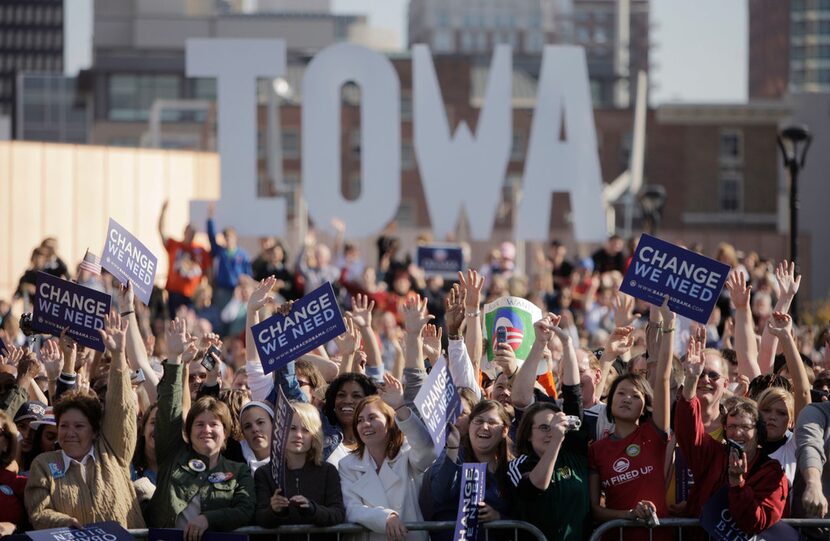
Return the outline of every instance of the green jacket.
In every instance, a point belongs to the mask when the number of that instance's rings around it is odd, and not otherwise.
[[[164,375],[158,386],[158,409],[155,428],[156,452],[159,468],[156,491],[145,511],[145,518],[149,527],[175,528],[176,518],[198,493],[201,500],[201,512],[208,520],[210,531],[228,531],[252,524],[254,516],[256,499],[254,481],[248,465],[231,461],[220,456],[216,468],[198,471],[202,466],[209,463],[207,457],[198,454],[183,439],[181,366],[164,363]],[[215,481],[219,476],[225,476],[225,480]]]

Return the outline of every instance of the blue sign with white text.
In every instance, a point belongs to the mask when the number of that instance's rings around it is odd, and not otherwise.
[[[715,541],[798,541],[802,539],[798,531],[790,525],[780,521],[774,524],[765,530],[755,535],[748,534],[741,530],[736,523],[729,506],[729,498],[728,487],[721,487],[704,505],[700,518],[700,525],[711,537]]]
[[[345,326],[332,285],[328,282],[294,303],[288,316],[276,314],[251,328],[258,354],[265,373],[270,373],[345,332]]]
[[[89,524],[81,528],[74,528],[66,527],[29,531],[25,534],[33,541],[89,541],[93,540],[104,541],[135,541],[135,538],[125,529],[116,522],[112,521]]]
[[[128,231],[110,217],[107,233],[106,241],[101,262],[102,267],[115,276],[122,284],[131,283],[136,296],[148,306],[152,291],[157,265],[157,258],[147,247]]]
[[[274,411],[274,418],[271,447],[270,462],[272,476],[278,488],[285,489],[285,449],[288,439],[294,410],[284,393],[282,387],[277,385],[277,396]]]
[[[464,260],[462,248],[456,245],[428,245],[426,246],[418,246],[416,254],[416,262],[417,266],[424,270],[425,276],[441,276],[447,279],[457,279],[457,273],[464,270]]]
[[[478,540],[480,502],[484,501],[486,486],[487,463],[463,463],[461,481],[462,485],[460,490],[456,524],[453,537],[454,541]]]
[[[421,418],[426,426],[437,449],[443,448],[449,423],[454,423],[462,410],[462,406],[458,392],[448,368],[445,358],[441,356],[436,362],[413,401],[420,414]]]
[[[68,335],[81,345],[100,351],[105,349],[99,330],[104,328],[105,318],[109,313],[111,305],[111,296],[107,294],[53,276],[39,271],[36,280],[36,292],[33,311],[32,325],[35,330],[47,334],[58,336],[64,328],[69,327]]]
[[[728,265],[643,233],[622,283],[620,291],[658,306],[662,304],[665,295],[669,295],[669,308],[677,314],[701,323],[706,324],[725,283],[730,269]]]

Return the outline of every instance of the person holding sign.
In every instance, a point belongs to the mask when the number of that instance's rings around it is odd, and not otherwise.
[[[295,402],[292,406],[294,411],[285,448],[285,487],[278,487],[269,468],[259,468],[255,474],[257,497],[256,524],[265,528],[274,528],[287,524],[307,524],[322,527],[340,524],[346,519],[339,474],[336,466],[323,461],[323,446],[324,438],[319,410],[309,404]]]
[[[581,430],[583,409],[580,376],[576,352],[569,334],[558,326],[561,317],[551,314],[534,323],[535,340],[527,359],[517,377],[517,386],[522,378],[532,380],[546,345],[556,334],[564,347],[560,368],[562,376],[562,408],[551,402],[537,402],[525,410],[517,431],[516,444],[520,455],[509,464],[508,476],[516,492],[515,505],[519,519],[527,521],[541,529],[548,539],[579,541],[590,528],[590,500],[587,482],[588,476],[588,452],[589,428],[587,424]]]
[[[614,423],[614,433],[592,444],[589,451],[589,483],[592,511],[595,518],[602,522],[618,519],[632,519],[654,525],[655,518],[667,516],[665,463],[670,417],[669,381],[675,326],[675,315],[668,307],[668,296],[659,309],[663,320],[658,351],[658,364],[654,378],[656,383],[654,391],[644,376],[630,373],[620,376],[613,383],[609,391],[606,415],[609,421]],[[645,529],[625,530],[625,540],[647,540],[652,536],[657,539],[671,539],[671,531],[663,529],[651,533]],[[600,501],[604,492],[604,506]]]
[[[418,503],[418,490],[423,474],[435,459],[434,446],[429,432],[424,424],[405,403],[402,383],[385,373],[385,386],[380,395],[368,396],[358,403],[354,413],[353,429],[358,438],[357,447],[351,454],[340,461],[339,468],[347,521],[358,523],[371,530],[370,540],[377,541],[426,540],[426,534],[422,532],[407,532],[404,522],[423,520]]]
[[[700,399],[696,396],[697,383],[704,371],[704,343],[697,337],[691,337],[687,351],[686,371],[683,392],[676,405],[675,424],[678,444],[687,460],[701,494],[711,495],[709,502],[690,502],[686,510],[690,516],[705,514],[710,503],[715,505],[722,492],[726,492],[729,511],[736,526],[746,534],[753,535],[770,528],[781,519],[787,503],[788,483],[780,464],[763,453],[759,447],[766,443],[766,430],[759,430],[759,414],[755,401],[738,397],[727,410],[724,422],[727,446],[707,436],[702,420]]]
[[[132,392],[125,354],[126,333],[128,322],[115,315],[106,317],[104,329],[99,330],[101,337],[112,358],[107,387],[106,410],[97,397],[81,391],[66,393],[54,408],[58,429],[58,440],[61,450],[40,454],[32,463],[25,495],[25,503],[32,525],[37,529],[60,527],[80,527],[85,524],[106,521],[115,521],[128,528],[144,528],[144,523],[131,481],[128,467],[134,451],[137,433],[136,402]]]
[[[189,341],[185,321],[179,318],[169,324],[165,337],[168,358],[164,365],[164,374],[159,386],[155,433],[156,453],[159,468],[157,488],[146,510],[147,521],[152,527],[184,529],[184,541],[198,541],[206,531],[229,531],[251,524],[255,509],[253,479],[249,465],[230,461],[222,456],[233,424],[228,406],[211,396],[204,396],[195,401],[182,424],[182,355],[187,347],[189,354],[196,351],[195,342]]]
[[[432,515],[428,520],[454,520],[457,514],[458,502],[462,484],[461,473],[463,462],[479,462],[487,464],[484,501],[480,507],[478,521],[485,522],[507,518],[511,506],[508,492],[507,469],[511,457],[510,450],[512,446],[508,433],[512,419],[501,403],[494,400],[482,400],[470,411],[467,433],[461,434],[457,428],[451,425],[444,450],[430,469],[426,481],[430,486]],[[452,539],[451,532],[433,532],[432,539]]]

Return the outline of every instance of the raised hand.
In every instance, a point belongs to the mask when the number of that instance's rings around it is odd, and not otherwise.
[[[746,279],[744,273],[738,270],[732,270],[729,275],[726,282],[726,286],[730,293],[731,299],[737,310],[748,310],[751,291],[751,286],[746,284]]]
[[[449,335],[454,336],[459,336],[461,326],[464,320],[465,313],[466,291],[459,286],[459,284],[454,284],[445,299],[445,319]]]
[[[77,354],[77,350],[78,346],[76,341],[68,334],[69,327],[65,327],[60,335],[59,343],[59,347],[64,358],[71,357],[73,360],[73,364]]]
[[[384,382],[385,384],[379,392],[382,400],[388,405],[394,409],[398,408],[404,405],[404,396],[402,383],[389,373],[387,371],[384,375]]]
[[[128,281],[126,285],[120,284],[116,287],[116,293],[119,309],[124,312],[134,310],[134,293],[130,282]]]
[[[616,327],[612,333],[609,336],[605,344],[605,351],[611,353],[616,357],[620,357],[627,353],[630,350],[634,343],[635,338],[634,333],[634,328],[630,326],[623,327]]]
[[[801,280],[801,275],[795,276],[795,263],[793,262],[781,261],[775,270],[775,275],[778,282],[781,296],[792,298],[798,293]]]
[[[748,471],[748,462],[746,452],[739,453],[734,449],[730,451],[729,457],[728,472],[729,484],[732,486],[741,486]]]
[[[663,328],[665,329],[672,326],[674,322],[676,317],[674,312],[668,307],[669,296],[665,294],[662,304],[658,308],[658,310],[663,322]]]
[[[633,297],[621,292],[618,292],[614,300],[614,322],[617,327],[628,327],[635,319],[639,317],[639,314],[634,314],[633,311],[635,304],[635,300]]]
[[[60,375],[63,363],[63,356],[59,347],[55,340],[48,340],[42,345],[40,352],[40,356],[48,377],[50,381],[55,381]]]
[[[0,355],[0,362],[3,364],[7,364],[13,366],[17,366],[20,361],[24,355],[24,350],[11,344],[11,343],[6,342],[7,355]]]
[[[441,328],[431,324],[427,324],[423,332],[423,344],[424,352],[429,359],[430,363],[434,365],[441,353],[442,349],[442,334],[443,332]]]
[[[352,310],[347,313],[353,320],[356,325],[361,328],[366,328],[371,326],[372,318],[372,312],[375,305],[375,301],[369,299],[368,295],[359,294],[352,298]]]
[[[359,330],[350,317],[344,318],[344,323],[346,327],[346,332],[345,332],[334,339],[338,350],[341,356],[345,356],[353,354],[360,346],[361,335]]]
[[[493,350],[494,356],[492,363],[500,368],[509,377],[514,375],[518,371],[518,366],[514,350],[509,343],[495,343]]]
[[[463,272],[458,272],[460,286],[464,289],[466,296],[464,302],[465,309],[471,313],[479,311],[481,299],[481,293],[484,282],[484,277],[480,276],[476,270],[467,270],[466,278]]]
[[[274,297],[272,290],[277,281],[274,276],[268,276],[259,282],[256,287],[250,295],[248,302],[248,310],[258,310],[267,304],[270,304],[274,302]]]
[[[687,348],[685,370],[687,376],[698,379],[702,373],[704,368],[704,356],[703,352],[704,348],[704,343],[696,336],[691,336]]]
[[[186,345],[190,342],[187,335],[187,328],[185,319],[177,318],[169,323],[165,332],[165,340],[168,358],[177,357],[183,353]]]
[[[547,344],[551,339],[554,334],[553,328],[555,325],[550,318],[551,313],[546,316],[543,316],[541,319],[534,323],[535,341],[540,343]]]
[[[792,329],[792,319],[790,315],[782,312],[773,312],[768,321],[768,328],[771,334],[777,338],[782,340],[791,337]]]
[[[402,308],[404,319],[404,326],[407,333],[420,334],[426,324],[435,317],[427,313],[427,299],[423,297],[417,296],[414,298],[410,298]]]
[[[126,331],[130,321],[126,318],[122,319],[120,315],[115,313],[106,317],[104,329],[99,330],[102,339],[108,351],[114,354],[124,352],[126,340]]]

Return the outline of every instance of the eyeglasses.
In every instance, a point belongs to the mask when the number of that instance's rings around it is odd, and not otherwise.
[[[737,425],[739,424],[732,425],[726,424],[726,431],[733,433],[741,432],[746,433],[756,428],[754,425],[745,424]]]
[[[701,373],[701,378],[705,376],[710,380],[708,381],[714,382],[720,379],[722,375],[715,371],[705,371]]]
[[[304,386],[313,387],[312,383],[308,381],[300,380],[298,379],[297,381],[299,386],[302,387]]]
[[[503,425],[502,421],[496,420],[488,420],[480,418],[476,418],[470,423],[479,427],[484,426],[485,424],[489,427],[493,428],[498,427]]]
[[[552,427],[548,424],[540,424],[542,425],[538,425],[531,427],[536,430],[537,430],[542,433],[546,433],[550,432],[551,428]]]

